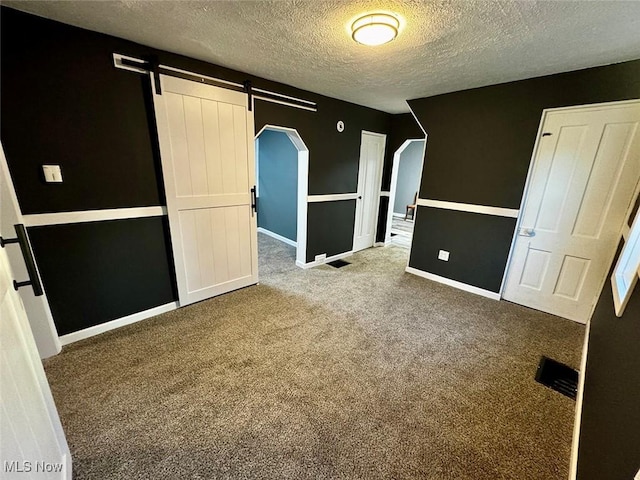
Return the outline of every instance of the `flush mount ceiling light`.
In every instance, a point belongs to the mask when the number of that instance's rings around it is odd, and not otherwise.
[[[389,42],[395,39],[398,33],[400,23],[398,19],[390,14],[382,13],[376,13],[363,16],[354,21],[351,27],[352,33],[352,38],[357,42],[369,46],[378,46]]]

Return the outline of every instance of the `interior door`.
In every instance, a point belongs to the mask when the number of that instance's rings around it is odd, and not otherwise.
[[[379,201],[379,193],[384,155],[386,136],[362,131],[362,135],[359,165],[356,211],[354,233],[353,252],[372,247],[375,241],[376,225]]]
[[[180,305],[185,305],[233,290],[258,283],[257,257],[257,224],[251,189],[255,185],[254,132],[253,113],[247,109],[248,96],[243,93],[168,76],[161,75],[161,94],[153,92],[171,237],[176,273]]]
[[[584,323],[590,318],[615,252],[624,220],[640,177],[640,102],[567,109],[548,112],[543,124],[536,154],[504,292],[504,299]]]
[[[2,479],[72,479],[71,457],[64,434],[21,299],[12,284],[14,273],[11,268],[6,250],[0,247],[0,373],[0,411],[0,466]]]
[[[19,289],[19,295],[24,305],[40,357],[45,358],[52,356],[60,352],[61,346],[45,292],[42,296],[35,296],[31,286]],[[20,210],[3,149],[0,144],[0,236],[5,239],[16,238],[15,224],[24,224],[24,219]],[[23,281],[27,279],[28,275],[21,249],[17,244],[9,244],[5,249],[16,280]]]

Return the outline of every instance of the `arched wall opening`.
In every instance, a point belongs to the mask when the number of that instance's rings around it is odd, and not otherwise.
[[[296,265],[306,264],[307,235],[307,206],[308,184],[309,152],[308,148],[297,131],[292,128],[267,124],[255,135],[256,167],[256,179],[258,203],[258,231],[267,234],[296,248]],[[260,150],[260,137],[264,132],[284,133],[297,152],[297,173],[293,177],[287,176],[287,184],[281,190],[285,191],[291,187],[291,183],[295,181],[295,193],[286,197],[282,196],[267,206],[267,210],[263,212],[261,217],[260,187],[261,171],[263,180],[268,176],[273,190],[275,178],[271,177],[265,169],[266,164],[261,167]],[[295,216],[295,228],[277,217],[278,210],[284,213],[284,217],[293,212]],[[266,192],[262,190],[263,206]],[[295,201],[295,205],[288,205],[288,201]]]
[[[426,144],[426,138],[422,139],[407,139],[394,154],[393,159],[390,189],[385,234],[385,245],[391,245],[394,216],[414,220],[417,209],[408,209],[408,205],[415,205],[419,190],[423,167]],[[409,163],[413,164],[412,167],[404,170],[400,167]]]

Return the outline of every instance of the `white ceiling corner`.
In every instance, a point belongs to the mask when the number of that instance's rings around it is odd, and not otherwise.
[[[27,12],[228,67],[336,98],[394,113],[409,111],[405,100],[476,87],[640,58],[640,2],[634,1],[443,1],[293,0],[271,1],[25,1],[7,0],[3,4]],[[367,47],[356,44],[349,36],[348,26],[360,13],[386,11],[398,14],[402,22],[400,34],[395,41],[381,47]]]

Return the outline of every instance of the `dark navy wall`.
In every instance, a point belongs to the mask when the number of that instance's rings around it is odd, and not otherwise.
[[[266,130],[259,137],[259,146],[256,156],[258,160],[259,187],[258,212],[258,226],[296,242],[297,239],[297,199],[298,177],[298,152],[286,133]]]
[[[579,445],[577,480],[631,480],[640,468],[640,357],[639,353],[640,337],[640,282],[636,287],[622,317],[618,318],[614,313],[613,298],[610,283],[606,283],[591,320]]]

